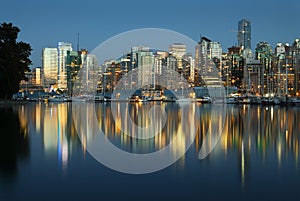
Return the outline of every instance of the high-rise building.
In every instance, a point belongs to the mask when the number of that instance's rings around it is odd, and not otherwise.
[[[49,89],[53,86],[57,85],[58,69],[58,52],[57,48],[43,48],[42,55],[42,66],[43,78],[43,82],[44,88]]]
[[[61,90],[66,90],[67,88],[67,74],[66,59],[67,53],[68,51],[72,51],[72,45],[71,43],[59,42],[58,45],[58,88]]]
[[[192,83],[194,83],[195,75],[195,59],[191,56],[193,55],[189,55],[187,59],[190,65],[190,79]]]
[[[231,83],[231,86],[234,86],[240,89],[241,89],[242,85],[242,81],[244,78],[244,66],[245,60],[242,55],[242,51],[241,47],[237,47],[233,46],[233,47],[228,48],[229,69],[229,79]]]
[[[173,44],[169,46],[169,52],[171,52],[174,56],[182,58],[186,53],[186,45],[181,43],[173,43]]]
[[[32,71],[32,76],[33,74],[32,80],[32,84],[36,86],[41,86],[42,82],[40,81],[42,80],[41,77],[41,67],[35,67],[37,68],[33,68]]]
[[[77,79],[79,71],[82,65],[81,52],[73,51],[67,51],[67,56],[66,54],[65,62],[67,74],[67,83],[68,93],[71,97],[72,96],[75,88],[76,88],[76,93],[80,93],[77,90],[78,86],[82,85],[78,83],[75,84],[76,81],[80,82],[82,80]]]
[[[255,59],[260,61],[260,62],[262,66],[262,72],[260,75],[260,94],[267,94],[269,95],[275,91],[274,88],[273,78],[274,74],[274,66],[272,65],[272,61],[273,55],[272,48],[270,44],[266,42],[261,42],[257,44],[255,51]]]
[[[286,82],[286,87],[285,91],[288,91],[288,94],[293,95],[299,96],[299,91],[300,85],[299,80],[299,76],[300,56],[300,41],[299,39],[295,39],[294,43],[292,45],[288,45],[288,43],[285,47],[286,53],[285,63],[286,61],[285,67],[286,65],[285,72],[287,77]]]
[[[201,41],[199,42],[198,43],[195,49],[195,60],[196,64],[195,66],[198,70],[201,76],[206,75],[210,72],[212,72],[212,68],[216,66],[219,67],[222,57],[222,48],[220,43],[218,42],[214,42],[209,39],[205,37],[201,37]]]
[[[86,58],[86,62],[84,62],[86,69],[86,83],[87,89],[91,95],[97,91],[98,81],[99,81],[98,77],[99,67],[98,69],[97,59],[95,55],[91,54],[87,54]]]
[[[238,36],[237,34],[238,40],[238,46],[242,48],[242,50],[249,49],[251,49],[251,22],[249,20],[243,19],[238,22]]]
[[[220,43],[218,42],[211,42],[209,45],[208,54],[208,58],[213,60],[214,58],[219,59],[223,58],[222,57],[222,48]]]
[[[132,47],[132,56],[135,67],[136,69],[137,67],[137,76],[138,86],[143,86],[143,87],[147,85],[153,84],[154,79],[155,81],[154,74],[154,68],[155,70],[154,63],[154,56],[152,51],[147,47]]]

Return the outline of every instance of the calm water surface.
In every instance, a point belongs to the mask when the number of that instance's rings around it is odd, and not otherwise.
[[[300,193],[299,146],[300,128],[299,124],[300,108],[296,107],[270,107],[243,105],[228,105],[223,119],[218,108],[213,105],[200,105],[192,102],[193,107],[199,109],[199,121],[195,123],[188,122],[188,118],[180,115],[181,106],[175,103],[162,103],[158,105],[166,111],[167,117],[165,126],[158,123],[162,121],[159,115],[155,116],[156,124],[161,130],[160,134],[150,139],[144,140],[138,140],[124,134],[118,125],[129,118],[138,125],[144,126],[149,124],[149,111],[154,103],[118,103],[119,110],[128,110],[129,112],[125,119],[114,118],[111,113],[110,103],[87,104],[96,111],[98,124],[112,144],[125,151],[138,154],[155,152],[166,146],[172,140],[172,136],[181,135],[182,128],[195,127],[197,132],[193,143],[184,156],[175,163],[165,169],[150,174],[134,175],[117,172],[106,167],[93,158],[86,149],[86,144],[94,139],[93,133],[87,134],[85,138],[79,138],[74,122],[79,121],[73,118],[72,111],[72,103],[49,104],[41,103],[25,103],[6,106],[0,105],[0,200],[155,200],[299,200]],[[216,128],[222,131],[221,136],[215,148],[204,160],[197,158],[204,138],[212,136],[212,128]],[[185,126],[180,124],[182,118],[186,118]],[[184,144],[176,147],[184,149]]]

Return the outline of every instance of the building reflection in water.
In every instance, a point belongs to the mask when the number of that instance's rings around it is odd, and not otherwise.
[[[60,168],[61,166],[64,170],[67,166],[68,162],[68,158],[72,149],[72,145],[78,145],[79,143],[78,137],[72,120],[71,104],[67,103],[56,104],[31,103],[22,104],[13,106],[14,110],[18,111],[19,117],[20,126],[24,131],[25,138],[33,134],[42,135],[42,143],[45,154],[49,156],[53,155],[57,158]]]
[[[251,161],[261,160],[262,164],[267,164],[274,163],[276,160],[279,168],[281,167],[283,160],[288,163],[295,164],[295,168],[298,169],[299,151],[299,143],[300,127],[297,119],[300,114],[300,108],[294,107],[281,107],[275,106],[268,107],[244,105],[232,106],[228,106],[224,127],[221,139],[221,144],[225,157],[229,151],[237,152],[237,157],[239,164],[241,182],[244,185],[249,178],[249,174],[251,165]],[[200,148],[201,135],[204,129],[202,129],[196,138],[197,152]],[[207,127],[207,123],[202,120],[200,127],[201,128]]]
[[[191,133],[196,133],[195,121],[196,105],[194,104],[182,106],[175,103],[155,103],[151,102],[143,103],[127,103],[121,102],[119,103],[87,104],[84,112],[79,115],[74,115],[80,118],[73,121],[78,122],[82,122],[86,121],[79,129],[80,137],[83,143],[87,144],[92,141],[96,140],[96,133],[94,129],[101,129],[104,134],[111,143],[120,149],[127,152],[141,154],[155,152],[164,148],[172,141],[176,138],[176,143],[171,146],[172,152],[175,157],[185,152],[189,141],[187,137],[193,138]],[[93,112],[96,112],[97,122],[96,128],[92,126],[88,127]],[[139,139],[140,136],[151,135],[153,130],[143,128],[148,127],[154,126],[154,131],[160,131],[157,134],[146,139]],[[112,108],[114,108],[116,113],[114,118]],[[180,161],[184,164],[184,154]],[[158,107],[154,111],[153,106]],[[165,111],[164,116],[161,111]],[[135,126],[132,126],[132,121]]]
[[[211,139],[210,149],[214,147],[213,140],[215,138],[213,130],[222,130],[220,140],[216,147],[222,150],[216,154],[223,153],[225,158],[230,154],[236,156],[239,166],[241,184],[246,184],[250,174],[251,163],[259,161],[263,164],[275,163],[279,168],[286,162],[293,164],[298,168],[300,127],[298,121],[300,114],[300,107],[268,107],[244,105],[227,105],[225,120],[221,118],[220,112],[212,105],[204,105],[193,103],[187,107],[183,117],[182,108],[177,103],[117,103],[117,114],[114,120],[109,103],[97,103],[85,105],[89,108],[86,116],[82,117],[82,121],[89,121],[94,117],[88,113],[96,111],[97,123],[96,127],[101,129],[111,143],[125,151],[138,154],[155,152],[165,147],[176,137],[181,139],[173,148],[174,155],[180,150],[186,150],[186,133],[196,131],[195,144],[196,156],[201,149],[205,138]],[[5,167],[16,166],[18,158],[27,158],[29,154],[29,138],[33,134],[41,135],[44,152],[48,155],[54,155],[63,169],[67,167],[70,156],[74,147],[82,147],[84,155],[88,142],[95,140],[96,134],[92,132],[94,128],[85,127],[80,130],[82,144],[79,139],[73,122],[72,107],[70,103],[53,104],[35,103],[27,103],[1,108],[1,145],[2,153],[0,161],[2,173],[6,171]],[[153,113],[153,123],[161,132],[150,139],[138,139],[123,132],[121,127],[139,135],[143,127],[150,125],[151,121],[149,111]],[[165,111],[167,116],[165,125],[162,124],[164,118],[155,110],[150,109],[155,104]],[[130,127],[126,124],[130,119],[142,128]],[[199,121],[194,122],[196,108],[200,110]],[[183,169],[185,165],[184,155],[178,163]],[[209,154],[204,160],[212,160]],[[118,115],[121,111],[125,112],[125,116]],[[6,133],[13,132],[11,136]]]
[[[72,149],[72,145],[76,145],[79,144],[77,134],[75,131],[74,125],[72,120],[71,105],[70,103],[64,103],[62,104],[49,104],[45,105],[45,107],[42,112],[43,136],[43,143],[44,149],[46,154],[51,154],[56,152],[59,164],[63,169],[66,169],[68,162],[68,158]]]

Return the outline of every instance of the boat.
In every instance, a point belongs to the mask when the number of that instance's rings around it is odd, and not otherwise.
[[[251,98],[250,96],[250,104],[259,105],[257,104],[262,104],[262,101],[260,97],[256,96],[252,96]]]
[[[234,104],[238,103],[237,99],[233,97],[228,97],[226,100],[226,104]]]
[[[148,97],[146,98],[147,97],[141,99],[144,99],[142,100],[153,101],[162,101],[165,99],[161,96],[152,96]]]
[[[204,97],[200,97],[196,99],[197,102],[206,103],[212,103],[212,101],[211,97],[207,96],[202,96]]]
[[[281,104],[281,101],[276,97],[266,97],[261,100],[263,105],[277,105]]]
[[[92,99],[96,102],[103,102],[105,100],[104,96],[94,96],[94,99]]]
[[[251,102],[250,98],[246,96],[244,97],[239,97],[238,99],[238,103],[241,104],[250,104]]]
[[[48,98],[48,102],[66,102],[69,100],[67,98],[61,95],[56,95]]]
[[[130,97],[129,101],[132,102],[139,102],[140,100],[139,96],[133,96],[131,97]]]
[[[215,98],[217,99],[213,99],[213,103],[216,104],[224,104],[226,100],[225,100],[222,98]]]
[[[72,102],[87,102],[89,99],[87,97],[81,96],[74,96],[71,98]]]
[[[298,106],[300,106],[300,99],[298,98],[293,98],[292,101],[293,105]]]

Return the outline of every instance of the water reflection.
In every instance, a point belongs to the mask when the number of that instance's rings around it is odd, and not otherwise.
[[[0,126],[1,130],[0,135],[1,138],[0,143],[0,177],[8,179],[14,178],[17,173],[18,165],[21,160],[28,160],[30,153],[29,149],[28,128],[26,122],[23,121],[18,114],[18,112],[11,107],[0,107]]]
[[[300,114],[300,108],[294,107],[280,107],[276,106],[272,107],[267,107],[244,105],[232,106],[228,107],[225,126],[222,134],[221,143],[223,153],[226,156],[229,151],[234,151],[238,160],[240,177],[243,185],[250,178],[251,167],[257,167],[258,164],[262,164],[262,166],[271,166],[280,169],[282,165],[294,166],[296,170],[298,169],[299,151],[299,143],[300,127],[297,119]],[[256,163],[253,166],[252,163]]]
[[[78,139],[77,134],[75,131],[74,125],[72,120],[71,105],[72,104],[66,103],[62,104],[46,104],[41,112],[42,120],[43,145],[45,153],[48,154],[57,153],[58,162],[60,166],[64,169],[68,166],[68,158],[73,144],[74,145],[78,145]]]
[[[163,148],[170,143],[170,142],[175,136],[183,134],[181,122],[180,109],[179,104],[159,104],[162,110],[166,111],[166,124],[164,124],[163,116],[154,114],[149,114],[148,112],[155,113],[155,111],[150,111],[154,104],[155,103],[116,103],[117,113],[116,118],[112,115],[111,104],[95,105],[99,126],[99,127],[112,143],[116,146],[126,151],[140,154],[154,152]],[[152,115],[156,129],[160,131],[157,135],[148,139],[137,139],[144,132],[143,128],[151,124],[150,115]],[[136,126],[131,126],[131,119]],[[125,111],[125,114],[121,114],[121,111]],[[94,140],[92,136],[89,140]]]
[[[186,116],[182,116],[181,107],[175,103],[159,103],[159,107],[167,113],[166,125],[162,124],[162,117],[151,110],[152,103],[119,103],[116,108],[119,112],[126,111],[125,117],[117,115],[115,120],[111,112],[110,103],[89,104],[92,109],[96,111],[98,125],[113,144],[123,150],[133,153],[151,153],[166,147],[174,137],[179,137],[180,143],[173,147],[175,152],[186,149],[185,134],[194,129],[197,133],[194,144],[193,160],[196,159],[203,145],[205,138],[209,139],[207,145],[211,150],[214,146],[215,130],[222,131],[220,140],[216,148],[203,162],[216,160],[211,156],[215,154],[224,157],[236,157],[232,160],[237,161],[239,177],[242,185],[247,184],[253,168],[263,167],[271,165],[279,169],[287,164],[298,170],[299,152],[299,143],[300,127],[298,121],[300,114],[300,108],[294,107],[268,107],[244,105],[238,105],[227,106],[224,120],[221,117],[219,108],[212,105],[191,104],[187,111]],[[96,136],[90,128],[83,131],[85,137],[81,143],[77,135],[72,116],[72,103],[55,104],[29,103],[4,107],[0,108],[1,139],[0,144],[0,171],[1,177],[10,177],[16,174],[19,159],[29,159],[33,144],[42,144],[42,150],[36,148],[36,152],[44,152],[46,158],[54,156],[60,169],[67,169],[70,158],[74,149],[80,150],[80,154],[85,155],[87,143],[94,140]],[[162,131],[157,135],[148,139],[138,139],[123,132],[121,128],[125,128],[130,131],[138,134],[142,130],[133,130],[137,127],[126,127],[126,122],[130,119],[142,128],[150,124],[149,111],[153,112],[154,124]],[[198,122],[192,122],[197,107],[200,113]],[[180,167],[184,171],[186,156],[183,156],[180,161]],[[41,141],[33,141],[33,136],[40,136]],[[92,117],[87,115],[85,121]]]
[[[74,119],[81,139],[93,157],[114,169],[127,172],[136,171],[131,173],[151,172],[162,168],[168,166],[184,155],[186,151],[193,142],[196,132],[195,128],[196,120],[196,104],[190,104],[181,105],[174,103],[169,104],[163,103],[114,103],[94,104],[90,103],[84,104],[73,104]],[[156,135],[153,135],[152,131],[158,131]],[[143,135],[142,139],[138,138]],[[128,164],[123,166],[122,164]]]

